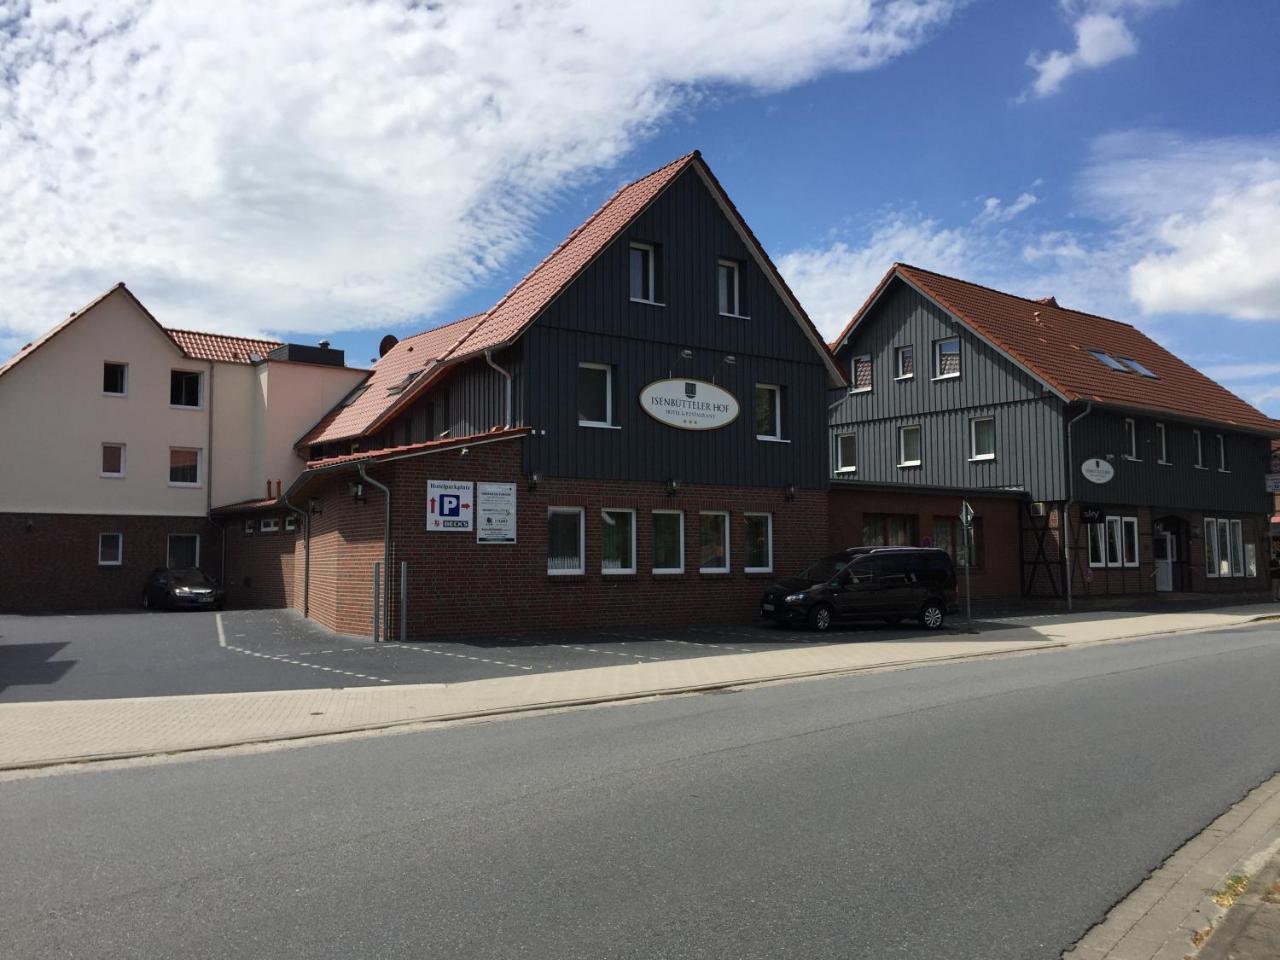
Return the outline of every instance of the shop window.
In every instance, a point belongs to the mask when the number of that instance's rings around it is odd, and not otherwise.
[[[730,555],[728,512],[700,512],[699,522],[700,558],[699,571],[703,573],[729,573]]]
[[[1234,577],[1241,577],[1245,575],[1243,549],[1242,520],[1235,519],[1230,521],[1231,574]]]
[[[873,385],[873,369],[870,355],[854,356],[851,362],[851,392],[856,393],[871,392]]]
[[[918,542],[916,525],[917,519],[915,515],[875,514],[864,514],[863,523],[862,546],[915,546]]]
[[[271,533],[278,532],[280,528],[280,522],[278,518],[263,518],[260,522],[259,526],[260,532],[267,533]]]
[[[953,337],[934,342],[934,368],[933,379],[939,380],[959,377],[961,372],[961,345],[958,337]]]
[[[1231,577],[1231,557],[1232,553],[1231,540],[1231,528],[1230,521],[1226,519],[1217,519],[1217,543],[1218,573],[1219,577]]]
[[[898,431],[898,467],[912,467],[921,465],[922,459],[921,427],[917,424],[901,427]]]
[[[110,478],[123,478],[125,474],[125,454],[126,448],[124,444],[112,443],[102,443],[101,448],[101,465],[100,476]]]
[[[103,385],[102,390],[103,394],[111,396],[127,396],[127,378],[128,365],[122,363],[106,362],[103,366]]]
[[[199,567],[199,555],[200,539],[198,535],[192,534],[169,534],[167,545],[167,566],[171,569],[192,569]]]
[[[995,422],[994,417],[979,417],[970,420],[971,461],[986,461],[995,459]]]
[[[636,570],[635,554],[636,550],[635,511],[628,509],[602,509],[601,514],[602,531],[601,542],[601,573],[606,574],[634,574]]]
[[[118,566],[122,564],[122,546],[123,538],[121,533],[100,533],[98,540],[98,566]]]
[[[655,304],[659,302],[658,289],[658,267],[659,251],[656,245],[646,243],[634,242],[630,244],[630,298],[634,301]]]
[[[1121,517],[1106,517],[1106,553],[1107,565],[1111,567],[1117,567],[1122,565],[1122,528]]]
[[[912,345],[908,345],[895,348],[895,379],[900,380],[912,379],[914,375],[914,349]]]
[[[555,575],[583,574],[585,570],[584,512],[581,508],[549,507],[548,512],[548,574]]]
[[[984,548],[983,525],[981,517],[975,517],[969,537],[959,519],[955,517],[934,517],[934,546],[947,552],[951,557],[957,569],[963,568],[967,560],[972,570],[981,570],[983,566]]]
[[[578,422],[580,426],[595,427],[613,427],[613,369],[610,365],[598,363],[579,363],[578,368]]]
[[[836,473],[851,473],[856,472],[856,433],[848,433],[836,436]]]
[[[743,311],[740,296],[740,263],[722,258],[717,265],[717,278],[719,313],[724,316],[737,317],[743,317]]]
[[[765,573],[772,572],[772,515],[765,513],[744,513],[746,533],[746,554],[745,573]]]
[[[200,459],[200,453],[199,449],[177,448],[170,448],[169,467],[169,484],[175,486],[198,486],[200,481],[199,467]]]
[[[175,407],[196,408],[201,407],[201,374],[195,371],[171,370],[170,405]]]
[[[1133,418],[1125,418],[1124,422],[1125,440],[1125,451],[1123,455],[1125,459],[1133,461],[1139,460],[1138,453],[1136,424]]]
[[[653,554],[652,569],[654,574],[680,574],[684,572],[684,517],[681,511],[656,510],[652,512],[653,544]]]
[[[1122,533],[1123,565],[1127,567],[1135,567],[1139,565],[1140,556],[1139,546],[1138,523],[1136,518],[1122,518]]]
[[[1106,568],[1106,523],[1096,523],[1087,525],[1088,536],[1089,566],[1096,568]]]
[[[782,440],[781,421],[781,386],[757,383],[754,394],[754,411],[756,438],[762,440]]]

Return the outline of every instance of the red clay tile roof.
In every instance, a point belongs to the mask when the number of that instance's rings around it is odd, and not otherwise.
[[[249,356],[253,355],[263,360],[270,351],[284,344],[278,341],[202,332],[166,328],[166,332],[179,346],[188,357],[199,360],[248,364],[252,362]]]
[[[214,516],[226,513],[249,512],[260,511],[282,506],[281,498],[271,497],[273,498],[257,499],[234,502],[215,507],[210,511]]]
[[[1274,434],[1278,433],[1278,423],[1199,372],[1129,324],[1061,307],[1051,302],[1023,298],[898,262],[892,267],[833,345],[838,350],[891,281],[897,277],[918,289],[1069,401],[1092,401],[1103,405],[1174,415]],[[1111,369],[1089,353],[1097,349],[1119,360],[1125,357],[1139,362],[1156,374],[1156,379]]]
[[[359,437],[419,392],[423,384],[433,380],[440,370],[439,362],[461,338],[470,332],[482,315],[473,315],[401,340],[377,361],[370,376],[352,391],[344,401],[329,411],[297,444],[310,445]],[[388,389],[402,383],[409,374],[414,374],[413,388],[390,393]]]
[[[521,427],[506,429],[496,429],[485,433],[438,439],[422,442],[348,454],[310,461],[306,464],[307,470],[311,470],[368,460],[383,460],[438,449],[446,449],[450,447],[474,445],[482,441],[490,441],[515,438],[532,433],[532,428]]]

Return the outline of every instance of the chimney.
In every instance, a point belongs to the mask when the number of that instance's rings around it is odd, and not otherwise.
[[[266,499],[270,499],[272,494],[271,493],[272,487],[270,478],[266,478]]]
[[[282,489],[281,480],[277,478],[275,487],[276,491],[276,498],[279,499],[282,493]]]
[[[319,341],[318,346],[322,349],[326,350],[330,348],[330,341],[326,339]]]

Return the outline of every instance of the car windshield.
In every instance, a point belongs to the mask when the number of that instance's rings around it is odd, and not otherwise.
[[[210,582],[203,572],[197,569],[170,570],[170,578],[175,585],[186,586],[201,586],[208,585]]]
[[[804,570],[798,578],[814,583],[826,582],[831,580],[848,567],[852,558],[846,554],[837,554],[823,558]]]

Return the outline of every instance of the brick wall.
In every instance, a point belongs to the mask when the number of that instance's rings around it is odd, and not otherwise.
[[[286,530],[284,525],[288,512],[256,513],[230,518],[225,521],[226,565],[224,582],[230,606],[279,608],[293,606],[296,594],[295,563],[300,566],[302,555],[302,535],[300,522],[297,531]],[[279,530],[262,532],[260,522],[264,517],[279,520]],[[253,524],[253,533],[246,533],[244,529],[246,519]]]
[[[13,612],[131,608],[140,606],[143,585],[150,570],[167,564],[167,538],[169,534],[200,534],[200,565],[209,575],[220,576],[221,545],[219,528],[204,518],[41,514],[0,514],[0,611]],[[98,565],[98,536],[110,532],[123,534],[122,563],[118,566]]]
[[[833,489],[830,493],[828,546],[832,550],[863,545],[863,522],[866,514],[908,515],[915,518],[916,546],[933,545],[934,518],[958,518],[962,501],[967,499],[981,521],[982,530],[981,569],[972,570],[972,596],[976,599],[1020,597],[1019,558],[1016,546],[1019,533],[1019,513],[1023,502],[1013,498],[983,497],[979,495],[933,494],[911,491],[892,492],[879,490]],[[959,587],[964,589],[962,578]]]

